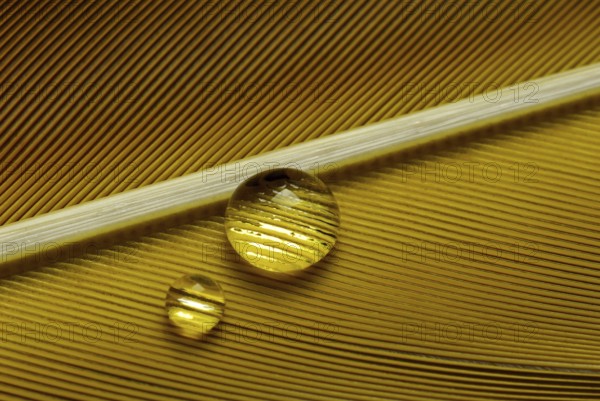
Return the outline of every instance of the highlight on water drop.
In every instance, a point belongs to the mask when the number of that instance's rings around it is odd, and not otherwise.
[[[224,293],[220,286],[217,282],[206,276],[205,275],[185,275],[176,280],[170,287],[166,296],[165,306],[168,317],[180,334],[186,337],[197,339],[201,337],[217,325],[222,318],[224,313],[225,301]]]
[[[225,214],[225,227],[228,240],[237,253],[251,265],[268,271],[282,273],[291,273],[307,268],[320,260],[329,253],[336,243],[340,220],[337,202],[328,187],[318,178],[301,170],[291,169],[276,169],[257,174],[240,184],[230,199]]]

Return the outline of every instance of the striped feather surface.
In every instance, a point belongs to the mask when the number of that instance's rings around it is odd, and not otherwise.
[[[141,231],[75,252],[47,248],[38,267],[0,280],[0,400],[600,400],[600,251],[600,103],[594,98],[557,109],[325,177],[339,204],[341,222],[338,244],[329,256],[300,275],[287,279],[262,275],[239,259],[227,244],[221,210]],[[310,1],[305,2],[81,1],[0,2],[0,171],[1,225],[211,167],[226,177],[219,164],[482,93],[492,102],[499,96],[514,96],[516,102],[535,101],[536,78],[600,61],[600,8],[597,1],[492,2]],[[199,342],[178,336],[165,318],[164,299],[169,285],[182,274],[204,273],[220,282],[227,297],[225,317],[216,330]],[[496,89],[523,81],[522,91],[507,94]]]

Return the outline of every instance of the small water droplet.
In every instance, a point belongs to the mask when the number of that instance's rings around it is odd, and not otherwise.
[[[192,338],[199,338],[210,331],[213,327],[217,325],[223,316],[225,301],[224,294],[219,284],[206,276],[198,275],[187,275],[181,277],[172,284],[167,293],[165,305],[167,314],[172,323],[177,327],[181,335]]]
[[[258,174],[241,183],[230,199],[225,215],[225,225],[227,236],[232,246],[241,257],[254,266],[273,272],[288,273],[304,269],[319,261],[332,249],[336,241],[339,224],[339,211],[337,203],[329,188],[318,178],[302,171],[293,169],[278,169]]]

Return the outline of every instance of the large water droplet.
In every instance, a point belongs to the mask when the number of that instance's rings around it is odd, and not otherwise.
[[[167,314],[171,321],[178,329],[181,335],[192,338],[199,338],[204,334],[208,333],[213,327],[217,325],[223,316],[225,301],[224,294],[219,284],[206,276],[198,275],[187,275],[178,279],[172,284],[167,293],[165,306]]]
[[[289,169],[277,169],[261,173],[245,181],[236,189],[229,202],[225,216],[225,225],[227,236],[232,246],[241,257],[254,266],[270,271],[287,273],[297,271],[308,267],[322,259],[333,247],[336,241],[339,224],[339,209],[333,194],[323,182],[314,176],[299,170]]]

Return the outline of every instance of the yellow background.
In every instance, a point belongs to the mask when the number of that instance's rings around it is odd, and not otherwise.
[[[339,203],[342,219],[339,241],[333,254],[298,277],[288,280],[260,276],[229,253],[220,214],[142,233],[81,255],[53,256],[43,266],[0,281],[0,400],[155,400],[600,400],[599,275],[600,108],[596,98],[556,110],[326,178]],[[379,1],[309,2],[51,2],[3,2],[0,29],[2,104],[0,111],[0,223],[5,224],[267,151],[489,91],[492,100],[496,88],[523,81],[534,85],[511,97],[526,102],[539,77],[600,61],[600,6],[594,1],[467,2],[463,3]],[[186,273],[206,273],[221,283],[227,296],[226,315],[218,329],[200,343],[177,336],[164,317],[163,300],[170,282]]]

